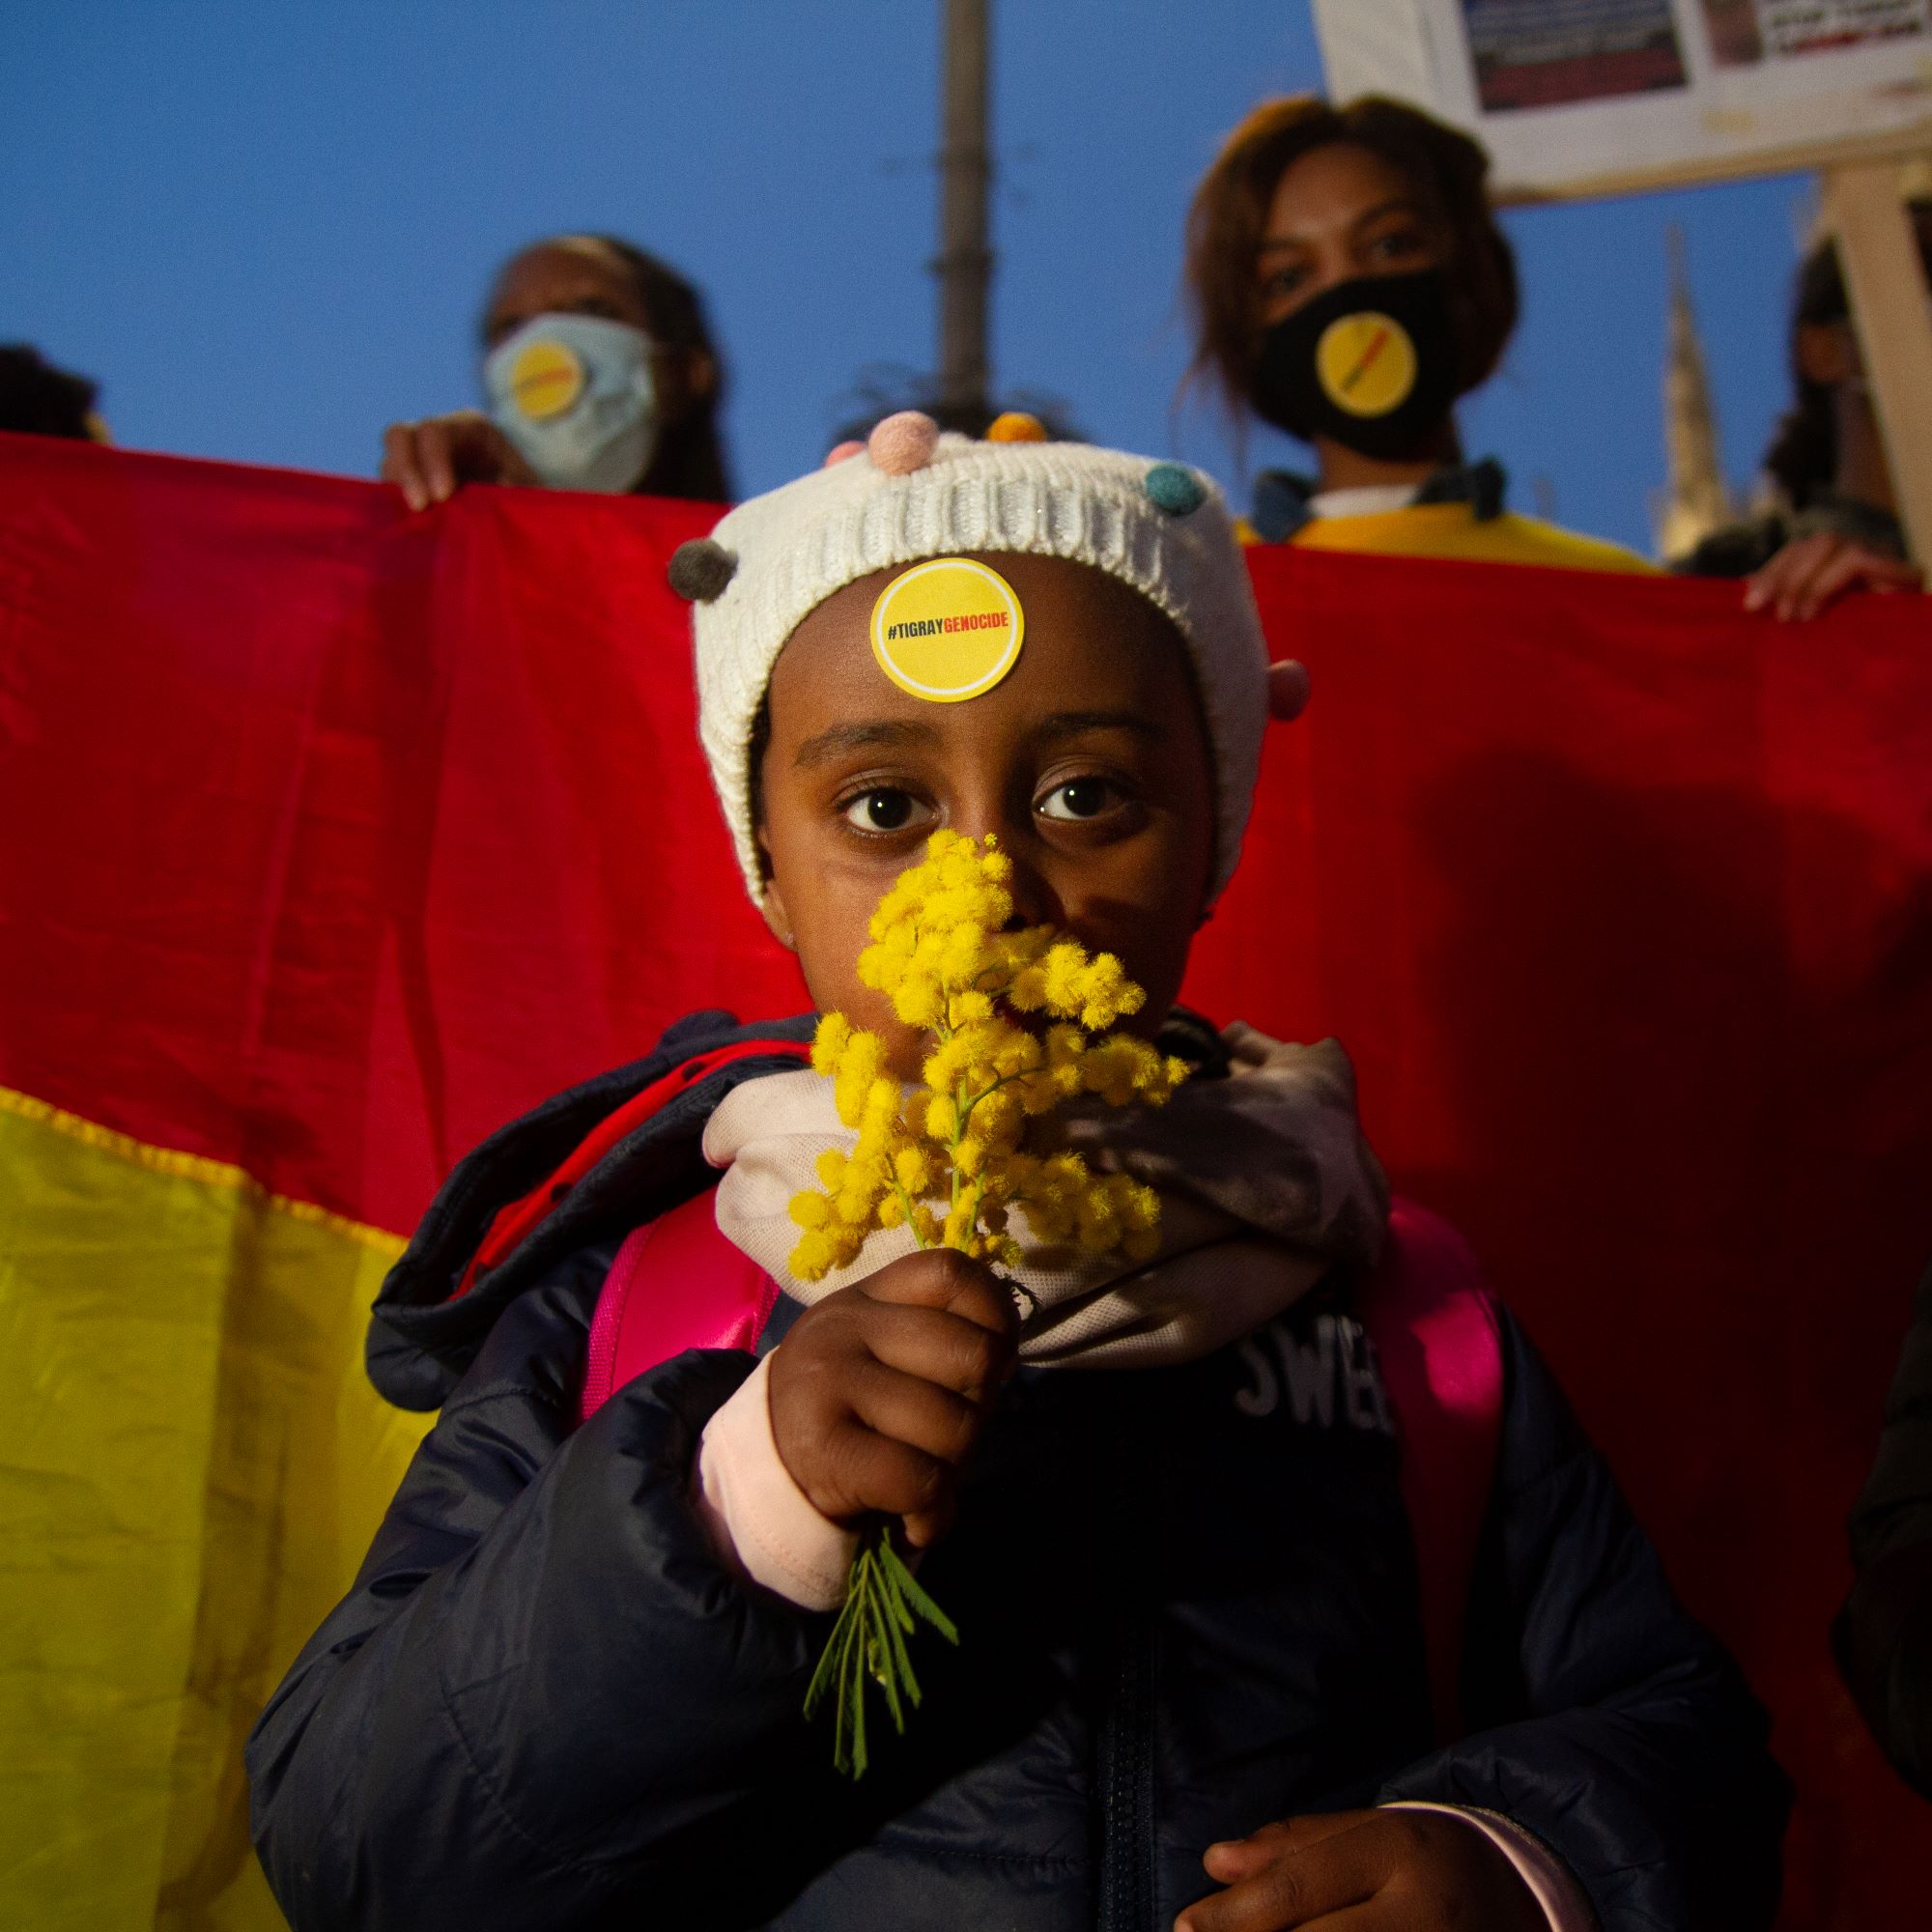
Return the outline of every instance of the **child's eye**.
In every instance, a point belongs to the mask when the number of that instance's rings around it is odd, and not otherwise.
[[[1042,816],[1065,821],[1088,820],[1101,815],[1118,802],[1116,787],[1106,780],[1097,778],[1082,778],[1063,783],[1052,790],[1040,802],[1037,809]]]
[[[909,792],[890,787],[878,787],[861,794],[847,803],[841,813],[847,821],[862,831],[888,834],[907,830],[928,810]]]

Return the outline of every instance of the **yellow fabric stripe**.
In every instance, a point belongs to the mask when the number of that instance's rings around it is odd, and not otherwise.
[[[0,1924],[48,1928],[271,1928],[281,1923],[249,1847],[241,1751],[250,1722],[293,1657],[346,1587],[429,1419],[389,1410],[367,1383],[360,1357],[368,1306],[400,1240],[271,1196],[236,1168],[137,1142],[18,1094],[0,1093]]]
[[[394,1235],[305,1202],[268,1191],[242,1168],[212,1158],[146,1143],[17,1091],[0,1086],[0,1113],[10,1113],[48,1126],[99,1151],[165,1174],[218,1187],[230,1187],[249,1192],[281,1212],[336,1232],[384,1255],[385,1268],[402,1250],[405,1243]]]

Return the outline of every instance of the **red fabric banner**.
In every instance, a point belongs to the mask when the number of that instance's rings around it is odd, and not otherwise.
[[[1777,1750],[1801,1784],[1784,1923],[1813,1929],[1906,1922],[1918,1909],[1923,1815],[1875,1756],[1833,1673],[1826,1628],[1849,1579],[1841,1524],[1868,1462],[1916,1273],[1932,1243],[1932,606],[1868,597],[1803,629],[1742,614],[1736,586],[1270,551],[1254,555],[1255,583],[1275,648],[1310,664],[1316,696],[1303,723],[1275,730],[1243,868],[1197,949],[1191,1002],[1300,1038],[1338,1033],[1357,1059],[1368,1127],[1402,1190],[1451,1215],[1474,1242],[1605,1444],[1690,1603],[1731,1641],[1778,1717]],[[803,1004],[796,975],[744,901],[695,739],[686,612],[663,582],[669,551],[711,520],[695,506],[480,489],[418,517],[379,487],[0,438],[0,1084],[140,1141],[236,1165],[275,1195],[404,1232],[459,1152],[556,1087],[645,1051],[663,1023],[698,1005],[774,1015]]]

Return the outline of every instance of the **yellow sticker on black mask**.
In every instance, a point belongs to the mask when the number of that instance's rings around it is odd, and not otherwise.
[[[1321,334],[1315,353],[1317,374],[1326,394],[1339,408],[1360,417],[1379,417],[1399,408],[1414,389],[1418,364],[1414,345],[1406,329],[1390,315],[1375,311],[1362,311],[1337,319]]]
[[[884,673],[908,694],[935,702],[958,702],[982,695],[1000,682],[1015,664],[1023,642],[1024,617],[1017,595],[1004,578],[986,565],[966,558],[941,557],[915,565],[895,578],[877,598],[871,614],[870,637],[874,656]]]

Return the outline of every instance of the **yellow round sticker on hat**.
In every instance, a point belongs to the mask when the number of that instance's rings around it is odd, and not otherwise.
[[[875,659],[891,681],[909,694],[934,702],[958,702],[980,696],[1004,679],[1017,659],[1023,639],[1023,612],[1014,590],[998,573],[978,561],[944,556],[916,565],[893,580],[879,596],[872,610],[870,635]]]
[[[572,350],[557,341],[540,338],[527,344],[515,357],[509,375],[509,387],[519,409],[529,418],[540,421],[563,413],[575,404],[584,388],[585,375],[582,363]]]
[[[1418,362],[1411,338],[1399,321],[1378,311],[1363,311],[1338,319],[1324,330],[1317,345],[1315,360],[1318,376],[1330,400],[1347,412],[1362,417],[1381,417],[1403,405],[1414,388]]]

